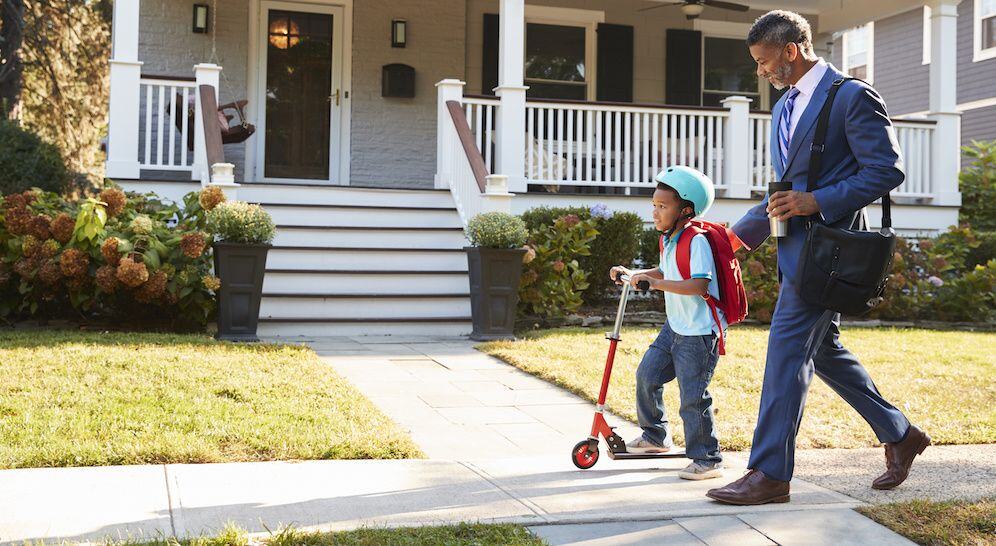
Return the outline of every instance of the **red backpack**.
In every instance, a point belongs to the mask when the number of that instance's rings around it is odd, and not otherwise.
[[[721,322],[716,309],[722,310],[730,326],[746,319],[748,308],[746,294],[739,262],[735,256],[732,241],[734,236],[731,230],[723,225],[702,220],[691,220],[679,237],[676,250],[676,262],[680,275],[685,279],[690,279],[690,248],[692,239],[698,234],[704,234],[712,250],[716,269],[719,294],[718,300],[707,294],[703,296],[709,306],[719,332],[719,354],[725,354],[725,341]],[[664,235],[660,240],[660,250],[663,255]]]

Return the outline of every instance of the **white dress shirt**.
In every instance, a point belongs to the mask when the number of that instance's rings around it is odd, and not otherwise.
[[[823,58],[819,58],[816,64],[805,73],[793,87],[799,92],[795,100],[790,120],[789,133],[789,140],[790,142],[799,120],[806,109],[818,85],[824,76],[827,69],[828,65]]]

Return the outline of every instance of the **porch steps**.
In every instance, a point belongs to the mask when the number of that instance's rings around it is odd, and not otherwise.
[[[396,335],[463,335],[471,332],[469,281],[462,224],[448,191],[313,186],[290,184],[242,184],[238,199],[261,204],[274,218],[278,232],[269,255],[260,311],[259,335],[279,336]]]

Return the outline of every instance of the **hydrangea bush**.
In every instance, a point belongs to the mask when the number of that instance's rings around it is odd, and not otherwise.
[[[110,184],[96,197],[70,201],[56,194],[35,189],[0,197],[0,320],[7,322],[29,319],[70,319],[130,325],[158,325],[178,329],[202,329],[215,311],[215,294],[220,282],[211,274],[210,235],[206,229],[206,214],[225,198],[216,187],[186,195],[182,206],[162,202],[153,194],[128,194]]]

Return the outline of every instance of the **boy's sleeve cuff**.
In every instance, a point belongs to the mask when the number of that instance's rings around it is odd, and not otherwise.
[[[712,280],[712,276],[711,273],[696,273],[691,275],[690,279],[705,279]]]

